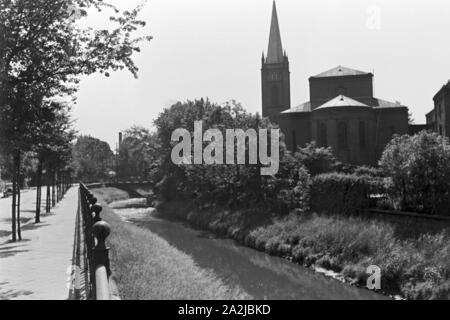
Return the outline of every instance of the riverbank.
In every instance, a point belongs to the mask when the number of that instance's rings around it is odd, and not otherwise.
[[[225,300],[246,299],[252,298],[239,288],[227,286],[212,272],[198,267],[189,255],[187,255],[173,247],[163,239],[149,231],[126,222],[116,215],[112,209],[106,205],[114,201],[129,199],[127,192],[112,188],[93,190],[96,196],[103,205],[102,218],[111,224],[113,232],[107,241],[111,251],[112,271],[122,299],[143,300],[161,299],[166,300],[178,299],[185,300],[210,300],[221,299]]]
[[[450,239],[447,231],[437,234],[424,234],[404,239],[397,234],[405,232],[390,223],[364,219],[344,217],[322,216],[314,214],[294,214],[284,217],[278,217],[252,210],[244,211],[229,211],[211,207],[201,209],[195,208],[191,202],[179,200],[159,204],[156,209],[163,216],[185,221],[194,227],[211,231],[216,234],[234,239],[243,244],[252,248],[285,258],[308,267],[334,271],[336,275],[350,283],[365,286],[367,278],[366,269],[371,265],[380,266],[382,274],[382,291],[394,295],[399,295],[408,299],[450,299]]]

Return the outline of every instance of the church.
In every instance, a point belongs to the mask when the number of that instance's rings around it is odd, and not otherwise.
[[[291,106],[289,58],[283,49],[275,1],[273,7],[268,49],[266,56],[263,52],[261,73],[262,81],[262,114],[278,124],[285,137],[287,147],[292,150],[314,141],[320,147],[331,147],[340,162],[358,165],[376,165],[386,145],[391,139],[394,134],[408,134],[415,129],[408,124],[408,107],[395,102],[391,102],[374,97],[373,90],[373,74],[341,66],[336,67],[309,78],[309,88],[310,96],[308,101],[296,106]]]

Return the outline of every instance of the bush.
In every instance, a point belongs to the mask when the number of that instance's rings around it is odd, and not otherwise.
[[[311,178],[308,172],[305,167],[301,166],[295,170],[295,177],[288,177],[284,178],[286,186],[282,189],[280,191],[278,195],[278,199],[284,203],[290,209],[294,209],[298,208],[303,211],[307,211],[309,208],[309,202],[310,190]]]
[[[370,197],[372,194],[383,193],[383,182],[382,180],[366,176],[349,175],[336,173],[315,176],[312,180],[311,189],[311,198],[310,205],[312,210],[321,213],[353,215],[357,214],[361,211],[370,207],[373,202]]]
[[[379,168],[377,168],[366,166],[359,166],[361,167],[357,167],[354,171],[354,174],[360,176],[381,177],[383,177],[383,170]]]
[[[390,194],[391,199],[399,204],[400,209],[435,214],[448,215],[450,207],[450,146],[447,138],[442,137],[435,133],[430,133],[423,131],[414,136],[397,136],[388,144],[384,152],[380,161],[380,165],[386,174],[392,178],[392,191]]]
[[[302,164],[306,167],[311,176],[314,176],[319,174],[328,173],[334,170],[335,167],[338,163],[334,156],[331,148],[321,148],[317,147],[315,142],[312,142],[304,148],[299,148],[297,153],[295,153],[295,158]]]

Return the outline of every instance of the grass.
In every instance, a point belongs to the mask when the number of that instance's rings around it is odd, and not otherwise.
[[[173,247],[163,239],[147,230],[125,222],[108,206],[104,206],[102,214],[103,219],[112,225],[112,234],[108,239],[108,243],[111,249],[111,259],[112,270],[122,299],[143,300],[170,300],[174,299],[185,300],[247,299],[252,298],[239,288],[228,286],[211,271],[202,269],[196,265],[191,257]],[[128,197],[120,190],[111,188],[93,190],[97,197],[104,203],[108,203],[118,200],[124,200]]]
[[[320,267],[340,273],[353,283],[365,285],[367,277],[366,270],[369,265],[378,265],[382,270],[382,291],[397,294],[409,299],[450,299],[450,237],[448,229],[440,232],[422,232],[412,236],[413,232],[407,232],[408,225],[402,227],[397,224],[369,219],[331,216],[322,216],[314,214],[292,214],[286,217],[279,217],[253,212],[233,212],[212,208],[201,210],[195,209],[192,205],[181,202],[162,203],[157,207],[161,214],[186,220],[191,224],[235,239],[248,246],[271,254],[288,258],[306,266]],[[409,233],[407,238],[399,235]]]
[[[394,228],[387,223],[375,222],[353,218],[322,217],[315,215],[304,217],[293,216],[280,220],[269,226],[259,228],[251,232],[247,240],[249,245],[271,253],[282,253],[292,257],[294,261],[308,265],[314,265],[339,272],[356,282],[365,285],[367,276],[365,271],[369,265],[376,265],[380,267],[382,272],[382,286],[383,290],[394,293],[398,293],[409,299],[450,299],[450,237],[444,232],[437,235],[423,235],[416,239],[402,240],[396,238]]]

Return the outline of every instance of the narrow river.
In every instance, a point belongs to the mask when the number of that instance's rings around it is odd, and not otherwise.
[[[115,212],[126,221],[143,227],[163,238],[176,248],[190,255],[200,267],[212,270],[227,283],[239,286],[256,299],[265,300],[287,299],[304,300],[312,299],[365,300],[376,300],[387,299],[387,297],[359,288],[351,286],[298,265],[281,258],[271,256],[240,245],[232,240],[213,237],[211,233],[199,231],[188,227],[182,223],[162,219],[155,217],[153,208],[115,208]]]

